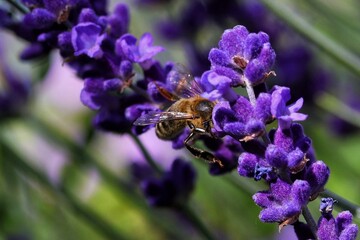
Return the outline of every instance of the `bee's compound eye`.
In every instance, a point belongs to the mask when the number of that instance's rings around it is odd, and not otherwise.
[[[196,107],[196,111],[203,114],[211,114],[213,109],[213,105],[212,102],[211,102],[207,100],[205,101],[206,100],[199,102]]]

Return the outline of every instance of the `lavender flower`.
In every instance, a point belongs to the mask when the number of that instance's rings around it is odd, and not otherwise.
[[[337,202],[331,198],[323,198],[321,201],[320,210],[322,214],[318,222],[318,231],[317,233],[320,240],[331,240],[335,239],[348,240],[355,240],[358,232],[358,228],[357,225],[352,223],[352,214],[348,211],[344,211],[338,214],[339,215],[335,218],[332,216],[333,204]]]
[[[261,191],[257,193],[252,197],[255,203],[263,208],[259,216],[260,220],[266,222],[275,222],[282,223],[286,221],[295,222],[290,220],[294,219],[297,220],[303,206],[307,205],[310,194],[310,188],[309,184],[305,181],[301,180],[296,180],[293,184],[289,184],[279,179],[274,183],[270,184],[270,189],[267,191]]]
[[[302,121],[306,119],[307,115],[299,113],[296,112],[302,107],[303,103],[303,99],[301,98],[297,100],[294,104],[288,107],[286,106],[286,102],[290,100],[290,89],[285,87],[274,86],[272,93],[271,110],[272,115],[279,121],[279,127],[282,129],[288,129],[293,121]]]
[[[237,26],[232,29],[226,30],[223,35],[219,43],[219,48],[213,48],[209,54],[209,59],[211,62],[212,68],[219,74],[229,77],[232,81],[232,86],[258,85],[266,79],[275,60],[275,53],[270,44],[268,35],[262,32],[249,34],[248,30],[243,26]]]
[[[251,152],[245,147],[238,159],[238,171],[241,176],[250,177],[258,181],[262,178],[270,184],[269,190],[258,192],[252,197],[256,204],[263,208],[259,217],[262,222],[279,222],[281,227],[289,224],[293,224],[297,222],[303,208],[321,192],[329,177],[330,173],[329,169],[322,161],[318,161],[313,157],[310,138],[306,137],[300,124],[295,124],[294,121],[302,121],[306,119],[307,115],[298,112],[304,102],[301,98],[292,105],[286,107],[286,103],[290,100],[290,88],[276,86],[268,92],[261,92],[254,96],[252,86],[263,83],[276,56],[268,42],[268,37],[265,33],[250,34],[244,26],[238,26],[233,29],[225,31],[219,43],[219,49],[212,49],[209,55],[213,70],[220,76],[225,76],[233,81],[229,86],[245,85],[249,93],[249,100],[242,96],[238,96],[236,101],[230,102],[224,99],[215,106],[213,112],[213,134],[218,137],[230,136],[238,141],[242,141],[244,146],[248,142],[254,142],[257,147],[258,151]],[[266,124],[278,119],[278,128],[267,133]],[[264,145],[258,142],[257,138],[261,136],[265,139]],[[233,83],[238,80],[238,84]]]
[[[119,56],[122,56],[130,61],[135,63],[139,63],[145,70],[150,68],[153,64],[152,58],[160,52],[164,50],[164,48],[159,46],[152,46],[153,39],[150,33],[146,33],[140,38],[138,47],[135,45],[137,40],[133,35],[127,34],[123,35],[120,39],[117,40],[116,45],[116,51]]]
[[[26,105],[29,100],[30,96],[30,84],[27,80],[22,79],[13,72],[3,64],[0,67],[1,70],[2,68],[0,80],[4,80],[1,83],[3,89],[0,89],[0,120],[8,118],[20,116],[24,111],[26,109]]]
[[[160,109],[148,103],[145,103],[141,104],[135,104],[130,106],[126,108],[125,113],[125,118],[131,122],[133,122],[141,116],[145,115],[150,112],[160,112]],[[153,125],[148,125],[146,126],[133,126],[132,129],[132,133],[138,135],[145,132],[151,128],[155,126]]]
[[[239,175],[265,181],[270,188],[257,192],[253,197],[254,202],[262,208],[259,217],[262,222],[277,222],[282,226],[293,224],[299,228],[311,228],[298,223],[299,216],[309,202],[315,199],[323,189],[331,172],[324,162],[317,160],[314,155],[310,138],[306,136],[301,125],[293,122],[306,120],[307,115],[298,112],[303,104],[303,98],[298,99],[293,105],[286,105],[291,99],[289,88],[277,86],[268,91],[265,82],[269,75],[273,74],[272,69],[276,55],[265,32],[251,33],[243,26],[239,25],[224,31],[217,48],[212,48],[208,56],[211,63],[211,69],[203,72],[197,80],[204,90],[202,97],[214,102],[215,106],[212,112],[212,119],[207,122],[206,133],[210,136],[200,136],[207,147],[213,151],[209,158],[216,158],[221,164],[210,165],[210,173],[214,175],[223,174],[237,168]],[[132,126],[136,119],[150,112],[161,112],[160,108],[152,104],[167,102],[158,89],[175,89],[168,80],[173,63],[163,65],[153,58],[165,49],[154,45],[151,33],[145,33],[138,39],[128,32],[129,12],[125,5],[119,4],[113,13],[108,15],[105,10],[105,1],[76,0],[55,2],[46,0],[23,1],[31,10],[21,21],[14,21],[6,11],[0,10],[0,19],[4,20],[2,26],[12,30],[30,43],[21,55],[23,59],[31,59],[47,54],[53,49],[58,49],[66,61],[84,81],[84,87],[80,97],[83,104],[94,110],[98,111],[94,119],[94,124],[97,128],[118,133],[132,133],[138,135],[154,126]],[[185,203],[195,186],[196,173],[190,164],[180,159],[176,159],[169,170],[156,180],[151,173],[140,180],[142,190],[150,205],[161,207],[180,207]],[[321,239],[356,239],[357,227],[352,224],[351,214],[347,212],[340,214],[335,220],[331,214],[333,201],[328,199],[323,202],[318,234]],[[216,6],[215,1],[208,5],[195,0],[188,8],[189,15],[175,29],[176,23],[172,23],[164,30],[171,30],[169,36],[175,38],[182,34],[194,37],[194,33],[204,25],[207,14],[205,7]],[[190,132],[203,129],[190,130],[186,128],[173,139],[173,148],[182,148]],[[249,97],[240,96],[234,88],[239,86],[246,87]],[[190,44],[186,47],[195,51],[195,55],[201,59],[201,55],[194,44]],[[279,125],[268,133],[267,125],[276,120]],[[226,7],[232,6],[237,9],[237,3],[230,0]],[[139,69],[143,76],[135,78],[135,69]],[[124,91],[129,87],[132,92]],[[26,24],[29,29],[22,29]],[[217,24],[222,22],[217,18]]]
[[[184,5],[184,8],[178,10],[178,15],[170,19],[162,20],[157,26],[158,31],[162,34],[164,38],[171,41],[180,40],[186,44],[186,55],[191,67],[192,72],[199,75],[208,69],[207,53],[203,51],[201,46],[196,43],[197,38],[202,32],[215,24],[221,28],[228,27],[228,22],[241,23],[253,32],[264,31],[270,35],[272,39],[272,44],[277,50],[281,52],[277,61],[276,73],[278,74],[277,83],[293,87],[292,88],[294,100],[303,97],[308,105],[312,104],[316,94],[326,89],[330,82],[331,76],[313,61],[314,57],[306,42],[296,36],[284,23],[280,21],[258,1],[241,1],[230,0],[225,3],[211,0],[205,2],[196,0]],[[209,43],[210,48],[214,43]],[[306,86],[312,86],[310,89]],[[150,3],[145,6],[149,7]]]
[[[102,30],[100,26],[91,22],[87,22],[85,23],[81,23],[76,26],[72,29],[72,44],[75,50],[74,55],[77,56],[84,54],[91,58],[101,58],[104,53],[101,48],[101,44],[105,38],[105,35],[102,34]]]
[[[15,32],[20,37],[29,42],[29,46],[21,53],[21,58],[24,60],[29,60],[43,56],[47,54],[53,49],[58,47],[58,42],[57,40],[59,35],[67,31],[67,26],[72,25],[76,25],[77,21],[77,17],[82,8],[92,8],[98,14],[102,14],[106,13],[104,4],[96,4],[89,1],[60,1],[56,2],[47,0],[41,1],[24,1],[22,2],[32,10],[25,15],[21,22],[13,20],[10,24],[6,24],[5,27]]]
[[[134,74],[133,69],[133,64],[137,63],[146,71],[150,71],[154,66],[160,64],[152,58],[164,48],[152,45],[152,37],[148,32],[141,37],[138,45],[136,45],[136,38],[128,33],[129,15],[127,7],[122,4],[117,5],[112,14],[106,15],[104,1],[93,2],[85,0],[86,1],[77,1],[63,2],[56,4],[50,1],[26,2],[33,9],[18,25],[29,24],[30,29],[37,29],[38,35],[30,38],[24,38],[30,42],[30,50],[26,50],[28,59],[45,53],[44,46],[47,51],[57,47],[70,66],[76,70],[78,76],[84,79],[84,87],[81,93],[81,100],[84,104],[92,109],[99,111],[94,120],[95,127],[103,130],[121,133],[131,131],[133,119],[129,120],[125,116],[125,109],[133,105],[147,102],[146,98],[137,94],[122,94],[124,90],[132,84]],[[164,68],[160,67],[156,70],[157,75],[163,74]],[[140,91],[147,91],[147,86],[140,86],[141,81],[139,81]],[[147,129],[132,129],[139,134]],[[54,40],[49,47],[50,40],[47,36]],[[66,27],[71,27],[71,31],[67,31]],[[33,49],[39,49],[35,53]]]
[[[221,161],[223,165],[222,167],[217,164],[211,164],[209,167],[209,173],[213,175],[219,175],[227,173],[233,171],[237,166],[237,159],[240,153],[245,152],[240,142],[236,140],[229,136],[225,136],[222,140],[215,144],[217,146],[210,146],[210,144],[214,145],[214,140],[210,138],[204,138],[204,142],[210,149],[214,151],[215,157]]]
[[[201,77],[198,81],[204,91],[205,92],[201,95],[204,97],[210,100],[226,99],[226,100],[230,102],[233,102],[239,97],[231,87],[230,85],[231,83],[231,79],[225,76],[217,74],[215,71],[210,70],[203,73]]]
[[[184,204],[195,187],[196,173],[192,166],[185,161],[180,159],[176,159],[172,164],[170,170],[164,173],[161,179],[156,179],[152,178],[148,179],[144,179],[141,184],[141,187],[147,200],[150,205],[160,207],[178,207]]]

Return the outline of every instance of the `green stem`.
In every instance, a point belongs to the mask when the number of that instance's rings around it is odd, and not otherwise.
[[[338,195],[334,193],[327,189],[324,190],[324,191],[319,194],[323,197],[330,197],[338,201],[336,205],[335,203],[335,207],[338,207],[342,209],[343,210],[349,210],[353,215],[355,217],[359,219],[360,219],[360,206],[357,205]]]
[[[241,189],[242,192],[246,192],[249,196],[251,196],[259,190],[253,182],[250,182],[251,179],[246,179],[242,177],[227,174],[227,175],[222,176],[221,178],[226,182],[237,190]]]
[[[0,143],[2,147],[2,150],[6,152],[7,156],[10,156],[11,160],[10,162],[18,169],[30,177],[35,180],[44,187],[63,198],[63,199],[75,214],[81,218],[95,230],[101,234],[105,237],[109,239],[127,239],[116,229],[112,225],[108,223],[93,211],[81,203],[76,199],[73,196],[63,185],[60,185],[56,188],[52,185],[49,179],[42,173],[30,165],[27,160],[25,160],[18,154],[14,150],[7,141],[1,138]]]
[[[124,182],[99,163],[90,152],[86,149],[80,144],[75,142],[53,126],[47,122],[35,116],[32,116],[27,119],[29,124],[31,128],[36,129],[38,133],[42,134],[45,138],[54,143],[62,147],[68,151],[71,155],[71,157],[74,161],[74,163],[81,165],[88,164],[94,166],[100,173],[105,180],[118,189],[128,190],[129,188]]]
[[[249,100],[253,107],[254,106],[256,105],[256,98],[255,93],[253,87],[252,87],[250,82],[247,80],[245,81],[247,94],[249,98]]]
[[[9,4],[13,6],[19,11],[24,14],[25,14],[29,13],[29,9],[27,7],[20,3],[16,0],[6,0]]]
[[[92,227],[96,227],[102,234],[110,239],[128,239],[128,237],[123,236],[116,228],[112,227],[112,225],[103,219],[95,212],[90,208],[86,206],[81,203],[65,188],[64,187],[61,191],[70,206],[75,213],[79,216],[80,216],[88,222]]]
[[[360,127],[360,112],[357,111],[353,109],[334,96],[328,93],[322,93],[316,100],[316,104],[329,112],[342,119],[358,127]]]
[[[150,154],[146,148],[137,136],[133,134],[130,134],[130,135],[140,149],[142,153],[143,154],[145,159],[150,166],[157,172],[157,174],[161,175],[163,172],[163,171],[155,161]]]
[[[309,10],[317,14],[320,14],[323,18],[324,19],[328,20],[331,25],[335,24],[338,25],[334,28],[338,30],[344,30],[340,28],[346,28],[350,32],[357,33],[360,31],[360,27],[355,20],[353,22],[353,18],[349,17],[349,15],[344,14],[338,11],[325,2],[325,4],[320,1],[303,1],[304,2],[301,3],[306,5],[308,11]]]
[[[69,153],[74,154],[73,159],[79,161],[77,160],[84,159],[88,163],[92,164],[98,169],[100,173],[111,185],[115,186],[115,189],[121,193],[125,193],[130,195],[133,202],[143,206],[145,202],[141,202],[139,198],[134,197],[133,189],[111,173],[108,170],[98,163],[86,149],[83,149],[81,145],[72,141],[62,133],[46,122],[39,118],[33,116],[27,119],[30,121],[32,127],[34,127],[50,139],[50,140],[55,142],[69,150]],[[159,173],[163,172],[153,159],[137,136],[132,136],[132,137],[143,153],[146,159],[153,168]],[[201,221],[196,217],[190,218],[195,213],[185,215],[189,217],[188,219],[200,232],[204,232],[200,224],[196,220]],[[176,229],[171,231],[166,227],[164,223],[157,221],[153,216],[149,216],[152,220],[156,220],[156,222],[166,230],[164,231],[173,237]],[[81,165],[85,162],[80,162]]]
[[[216,239],[212,234],[207,228],[201,220],[195,213],[188,205],[186,205],[177,209],[188,221],[190,221],[197,230],[202,233],[205,238],[209,240],[214,240]]]
[[[134,206],[139,207],[143,210],[144,215],[148,218],[150,222],[154,222],[159,227],[167,234],[169,238],[178,239],[181,234],[177,229],[172,227],[169,221],[164,221],[160,218],[150,212],[147,205],[131,185],[127,184],[124,180],[115,175],[99,163],[100,161],[95,158],[91,153],[80,144],[75,142],[53,126],[40,118],[33,116],[27,118],[29,124],[32,129],[36,129],[38,133],[42,134],[48,140],[66,149],[73,161],[80,166],[88,164],[96,168],[106,183],[110,185],[116,194],[120,197],[127,197]]]
[[[334,41],[330,38],[314,27],[314,25],[304,20],[304,18],[300,16],[293,11],[282,2],[281,1],[265,0],[261,0],[262,3],[277,16],[284,21],[291,27],[329,55],[358,76],[360,76],[360,59],[346,48]]]
[[[215,239],[210,232],[202,222],[200,218],[195,214],[195,212],[190,209],[188,205],[184,205],[184,206],[177,208],[177,209],[196,229],[206,237],[206,239]],[[159,167],[145,147],[137,136],[133,134],[130,134],[133,139],[140,149],[149,165],[159,174],[161,175],[164,171]]]
[[[304,217],[304,218],[306,221],[311,230],[311,231],[315,237],[315,240],[319,239],[317,237],[317,225],[309,210],[307,206],[304,206],[302,209],[302,213]]]

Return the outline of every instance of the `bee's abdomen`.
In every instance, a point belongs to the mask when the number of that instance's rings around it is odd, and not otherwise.
[[[169,140],[174,138],[180,134],[185,127],[186,125],[186,121],[184,120],[173,120],[169,121],[166,121],[156,124],[156,134],[160,139]]]

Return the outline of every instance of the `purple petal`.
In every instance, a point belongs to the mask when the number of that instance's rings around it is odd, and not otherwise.
[[[268,146],[266,150],[265,157],[267,161],[271,166],[282,169],[286,168],[288,164],[287,159],[287,153],[280,148],[272,144],[268,145]]]
[[[64,0],[56,0],[58,1],[50,0],[43,0],[44,7],[50,11],[56,14],[57,14],[61,11],[65,9],[67,4],[68,4],[68,1]]]
[[[272,120],[271,107],[271,95],[267,93],[260,93],[260,94],[257,99],[256,104],[254,111],[254,114],[256,118],[260,120],[264,123],[266,123],[271,120]]]
[[[282,116],[278,117],[278,124],[280,129],[289,129],[291,126],[292,122],[292,118],[290,116],[286,115],[284,116]]]
[[[358,226],[356,224],[352,224],[348,226],[341,232],[341,233],[338,239],[341,240],[356,240],[356,239],[358,232]]]
[[[336,218],[336,222],[339,232],[343,231],[346,227],[352,223],[353,218],[352,214],[348,211],[342,211],[344,212],[340,212]]]
[[[216,131],[221,132],[223,131],[223,127],[225,123],[231,121],[233,122],[237,120],[232,110],[231,110],[229,102],[225,101],[223,101],[216,104],[213,110],[213,114],[212,119],[214,123],[214,128],[212,128]]]
[[[244,52],[243,56],[247,59],[249,60],[257,57],[261,51],[262,45],[263,44],[258,34],[254,33],[250,33],[246,38],[244,46]]]
[[[298,99],[294,104],[293,104],[288,107],[289,111],[292,112],[297,112],[303,105],[303,98]]]
[[[328,219],[322,216],[321,216],[318,223],[318,229],[317,234],[320,240],[329,240],[338,239],[336,228],[335,220],[334,218],[330,218]]]
[[[263,82],[266,71],[266,70],[263,65],[262,62],[257,59],[254,59],[249,62],[245,70],[244,74],[251,84],[253,86],[254,86],[262,82]]]
[[[256,205],[261,206],[259,207],[265,208],[271,206],[273,204],[273,200],[271,196],[271,192],[270,194],[269,191],[260,191],[255,194],[254,194],[252,198]]]
[[[151,46],[153,41],[151,34],[145,33],[141,38],[139,42],[139,46],[136,46],[136,38],[130,34],[126,34],[121,37],[116,43],[116,53],[120,56],[124,56],[131,61],[142,64],[146,64],[146,62],[151,60],[156,54],[164,50],[164,48],[157,46]],[[145,66],[146,70],[151,66]]]
[[[231,61],[229,57],[225,52],[221,50],[216,48],[212,48],[209,53],[209,60],[211,63],[213,65],[228,66],[230,62]]]
[[[92,58],[102,58],[103,52],[100,46],[105,36],[101,34],[102,30],[100,26],[93,23],[88,22],[86,23],[81,23],[75,26],[72,30],[72,44],[75,50],[74,56],[78,56],[82,54],[85,54]]]
[[[214,70],[217,74],[225,76],[231,79],[232,80],[231,85],[232,87],[245,86],[245,83],[243,78],[242,75],[233,69],[228,67],[217,65],[216,66],[212,66],[212,70]]]
[[[70,52],[74,51],[71,40],[71,32],[63,32],[58,35],[58,45],[61,51]]]
[[[231,136],[236,139],[243,139],[247,134],[247,132],[244,124],[240,122],[227,122],[229,123],[224,123],[223,129],[225,133]]]
[[[287,115],[289,114],[289,110],[287,108],[285,104],[290,98],[290,89],[285,87],[281,87],[275,86],[274,88],[275,90],[272,94],[271,111],[272,115],[277,118],[281,116]]]
[[[298,148],[294,149],[296,150],[290,152],[287,157],[288,159],[288,166],[289,168],[293,168],[297,166],[303,161],[305,154]]]
[[[115,8],[114,13],[108,17],[108,23],[110,27],[110,34],[116,38],[117,38],[128,32],[129,20],[130,19],[128,7],[124,4],[118,4]]]
[[[112,79],[108,79],[103,82],[103,87],[104,91],[120,91],[120,89],[121,89],[123,85],[123,80],[122,82],[119,78],[116,78]]]
[[[248,30],[243,26],[239,25],[232,28],[234,29],[229,29],[225,30],[220,41],[219,42],[219,48],[227,52],[228,56],[233,56],[237,55],[242,56],[243,54],[244,45],[246,36],[249,34]]]
[[[316,161],[316,162],[312,164],[309,168],[306,173],[305,178],[309,183],[311,187],[311,194],[316,194],[317,192],[322,190],[328,180],[330,174],[330,170],[329,169],[324,162],[320,161]]]
[[[124,34],[123,36],[116,41],[115,47],[115,51],[117,55],[126,57],[130,60],[133,61],[134,59],[134,55],[132,52],[134,51],[134,47],[137,41],[136,37],[130,34]]]
[[[265,43],[263,46],[263,47],[258,58],[262,63],[266,72],[268,72],[271,68],[275,62],[276,55],[275,52],[271,46],[270,43]]]
[[[99,110],[101,107],[101,105],[93,100],[93,98],[94,94],[86,91],[87,90],[83,89],[82,90],[80,94],[80,99],[83,104],[91,109],[95,110]]]
[[[126,60],[122,60],[124,61],[121,61],[120,65],[119,72],[120,77],[124,80],[126,80],[130,77],[133,72],[133,64],[130,62]]]
[[[92,78],[88,78],[84,80],[84,88],[87,92],[96,93],[100,93],[104,91],[103,83],[103,79]]]
[[[138,61],[141,62],[143,62],[152,58],[160,52],[165,50],[163,47],[159,46],[152,46],[153,42],[153,38],[151,34],[149,33],[144,33],[140,39],[139,44],[139,51],[140,57]]]
[[[308,203],[310,195],[310,190],[311,190],[310,186],[308,182],[303,180],[295,180],[295,181],[292,186],[291,194],[296,204],[297,203],[299,206],[299,210],[301,210],[302,206],[306,205]]]
[[[287,209],[282,206],[279,206],[271,208],[266,208],[261,211],[259,215],[259,219],[263,222],[283,222],[281,221],[285,220],[285,216],[287,216]]]
[[[255,135],[256,137],[261,135],[264,131],[265,130],[265,126],[264,123],[257,119],[251,118],[253,119],[248,119],[250,120],[246,122],[245,126],[245,134],[248,136]]]
[[[98,24],[98,17],[93,9],[89,8],[86,8],[82,9],[80,14],[79,17],[78,22],[80,23],[91,22],[97,24]]]
[[[48,52],[48,49],[42,44],[38,42],[34,42],[28,46],[21,52],[20,57],[21,60],[28,60],[40,57],[41,56],[42,56]]]
[[[158,108],[148,103],[144,103],[146,104],[135,104],[125,109],[125,116],[128,120],[133,122],[134,121],[141,116],[146,114],[150,112],[155,112],[160,111]]]
[[[239,156],[238,163],[238,169],[237,169],[240,176],[248,177],[253,178],[254,176],[255,167],[258,162],[258,159],[256,155],[247,153],[243,153]]]
[[[204,72],[202,76],[198,82],[204,91],[204,95],[203,93],[202,96],[210,100],[215,100],[220,98],[225,94],[229,95],[231,79],[225,76],[219,75],[214,71],[211,70],[209,71]]]
[[[289,116],[292,121],[303,121],[307,119],[308,115],[300,113],[291,113]]]
[[[232,107],[235,113],[237,118],[242,122],[245,123],[252,117],[253,113],[253,107],[248,99],[242,96],[240,96],[237,100],[233,107]]]
[[[25,15],[24,19],[23,21],[29,26],[35,29],[42,29],[47,28],[54,24],[56,21],[56,16],[52,13],[45,9],[41,8],[36,8],[38,9],[34,9],[31,13]]]

